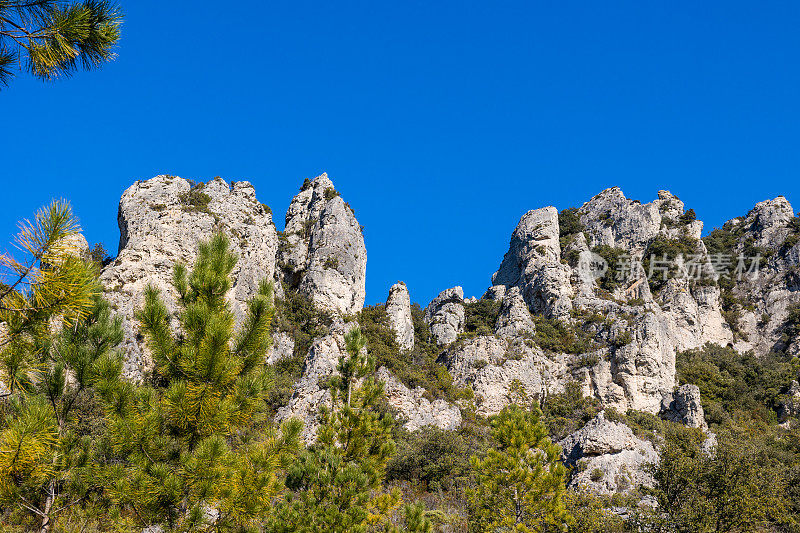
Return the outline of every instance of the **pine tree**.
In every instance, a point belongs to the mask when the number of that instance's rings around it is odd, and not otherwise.
[[[298,444],[300,425],[296,422],[285,424],[281,431],[275,431],[265,416],[265,399],[272,382],[264,360],[271,339],[270,326],[273,313],[271,284],[263,281],[256,296],[249,301],[247,317],[238,332],[234,333],[234,316],[225,297],[231,286],[230,275],[236,263],[225,236],[219,234],[199,245],[198,257],[190,273],[180,264],[174,270],[174,284],[178,294],[180,334],[174,337],[170,327],[170,315],[157,289],[148,286],[139,319],[156,366],[150,383],[126,395],[108,395],[112,421],[110,431],[116,452],[128,462],[128,467],[117,467],[114,494],[117,504],[135,513],[143,526],[158,522],[181,531],[213,527],[220,530],[252,529],[264,518],[283,487],[281,472],[293,455]]]
[[[88,430],[85,417],[96,414],[83,412],[96,401],[97,392],[118,384],[121,371],[121,356],[114,350],[123,337],[120,318],[112,318],[108,303],[96,294],[90,314],[71,326],[37,337],[34,342],[35,349],[27,354],[31,369],[22,385],[16,389],[5,409],[0,440],[0,502],[24,509],[28,516],[17,516],[20,523],[35,524],[41,532],[50,531],[59,514],[79,503],[83,504],[103,488],[96,474],[97,435]]]
[[[69,325],[84,317],[94,304],[93,297],[98,290],[95,284],[95,273],[91,265],[82,260],[75,243],[80,234],[80,228],[67,202],[55,201],[48,207],[40,209],[32,221],[25,220],[19,223],[20,230],[13,243],[26,257],[18,259],[9,254],[0,254],[0,278],[5,282],[0,284],[0,323],[4,324],[0,336],[0,376],[10,394],[28,381],[31,369],[26,365],[31,361],[26,356],[37,349],[36,340],[48,336],[54,321]]]
[[[380,408],[383,388],[374,378],[374,359],[366,355],[366,340],[359,328],[355,328],[345,336],[346,354],[340,360],[338,368],[340,376],[331,382],[332,409],[322,409],[322,421],[315,444],[303,454],[288,473],[286,484],[292,492],[271,523],[271,530],[279,532],[299,531],[308,532],[324,531],[353,532],[366,531],[370,528],[390,528],[389,517],[400,507],[400,496],[396,491],[384,492],[383,487],[386,465],[396,449],[392,436],[393,419]],[[427,523],[421,517],[419,523]]]
[[[0,85],[8,85],[14,74],[15,64],[23,64],[28,72],[39,79],[50,80],[59,76],[68,76],[79,68],[93,69],[114,58],[113,48],[120,38],[121,11],[114,3],[102,0],[4,0],[0,2]]]
[[[492,435],[498,447],[489,450],[483,459],[473,455],[471,462],[476,478],[476,488],[470,492],[470,526],[472,531],[504,531],[523,532],[546,531],[564,531],[572,520],[565,508],[564,500],[566,469],[560,461],[560,448],[550,441],[538,408],[529,411],[511,404],[492,420]]]

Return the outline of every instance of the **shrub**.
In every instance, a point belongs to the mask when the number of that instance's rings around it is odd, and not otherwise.
[[[324,197],[326,201],[328,201],[338,196],[340,196],[340,193],[333,188],[329,187],[325,189],[324,193]]]
[[[464,331],[468,336],[493,335],[501,303],[497,301],[486,299],[482,299],[464,305],[465,315],[465,322]]]
[[[685,210],[684,214],[679,217],[679,222],[684,225],[690,224],[696,220],[696,214],[694,209],[690,209],[686,211]]]
[[[452,377],[443,364],[437,362],[439,350],[432,338],[427,325],[422,319],[423,312],[417,303],[412,308],[412,315],[415,331],[415,345],[413,350],[401,352],[393,331],[389,327],[388,316],[383,305],[368,306],[360,311],[357,318],[362,331],[367,338],[367,348],[370,354],[375,357],[377,367],[384,366],[399,380],[410,388],[423,387],[429,399],[443,398],[453,401],[470,396],[471,391],[454,387]]]
[[[600,245],[593,248],[592,252],[602,257],[608,265],[608,269],[604,276],[597,280],[598,285],[601,289],[612,292],[626,280],[617,280],[616,270],[621,261],[630,253],[626,250],[605,245]]]
[[[325,269],[337,269],[339,266],[339,259],[336,257],[332,256],[328,256],[325,261],[323,265],[324,270]]]
[[[771,423],[776,420],[776,411],[779,406],[782,394],[796,374],[797,370],[791,359],[784,354],[770,353],[757,359],[752,352],[741,354],[730,348],[707,343],[703,348],[678,353],[676,359],[676,368],[680,384],[691,383],[697,385],[701,391],[702,404],[709,422],[720,424],[732,418],[737,414],[742,414]]]
[[[211,200],[210,196],[202,192],[204,185],[202,183],[192,187],[188,192],[181,195],[180,198],[182,205],[182,210],[186,212],[198,212],[209,213],[208,206]]]
[[[536,331],[534,337],[536,344],[545,350],[558,353],[581,354],[590,351],[596,347],[590,336],[586,331],[567,324],[558,319],[546,318],[542,316],[534,316],[534,320],[536,327]]]
[[[667,279],[673,278],[677,273],[676,258],[681,254],[686,261],[691,256],[697,254],[699,243],[696,239],[686,236],[676,239],[668,239],[662,236],[657,236],[650,244],[644,253],[643,266],[651,287],[656,292],[665,285]],[[666,271],[659,270],[652,262],[653,258],[660,262],[666,260],[667,264],[658,266],[664,267]]]
[[[560,440],[582,427],[593,418],[602,410],[599,400],[592,398],[587,398],[582,395],[580,383],[570,382],[565,385],[565,389],[563,393],[549,395],[540,404],[549,433],[554,440]]]
[[[590,479],[595,482],[596,482],[600,481],[603,477],[604,476],[604,472],[599,468],[594,468],[590,474]]]
[[[561,248],[565,248],[576,234],[583,232],[585,228],[580,221],[580,217],[577,208],[572,207],[563,210],[558,214],[559,232],[559,237]]]

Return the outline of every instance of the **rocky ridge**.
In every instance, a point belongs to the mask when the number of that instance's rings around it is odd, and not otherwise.
[[[465,300],[461,286],[444,290],[424,308],[423,319],[437,348],[439,363],[448,371],[454,386],[471,389],[478,415],[495,415],[521,391],[530,399],[561,393],[569,382],[578,382],[585,396],[596,398],[607,408],[640,410],[707,431],[698,388],[676,382],[675,353],[711,343],[762,354],[777,350],[800,354],[800,310],[800,223],[784,197],[759,203],[748,215],[732,220],[702,240],[703,226],[675,195],[659,190],[657,199],[645,204],[626,198],[620,189],[611,187],[576,209],[561,211],[547,207],[526,212],[512,233],[509,246],[482,299],[498,301],[499,312],[481,336],[465,331],[467,311],[476,301]],[[358,220],[325,174],[305,182],[287,209],[285,231],[277,233],[269,209],[258,202],[251,184],[217,179],[198,185],[178,177],[162,176],[133,184],[123,195],[119,206],[120,246],[118,257],[100,274],[108,299],[124,319],[125,376],[141,381],[152,365],[134,320],[147,283],[160,287],[171,310],[176,299],[170,282],[175,263],[193,261],[197,242],[215,231],[226,232],[239,259],[229,299],[238,317],[262,279],[275,280],[279,298],[284,290],[300,293],[333,320],[303,355],[303,369],[287,403],[278,410],[277,420],[299,417],[306,423],[304,438],[314,440],[319,406],[331,403],[324,381],[335,374],[347,331],[356,325],[365,300],[366,250]],[[618,491],[647,480],[634,472],[654,455],[651,444],[632,440],[623,427],[601,417],[562,443],[569,461],[588,463],[576,482],[600,491]],[[404,383],[383,366],[376,374],[385,385],[388,401],[411,431],[429,424],[451,430],[461,425],[463,401],[433,400],[424,389]],[[401,352],[411,353],[417,345],[408,286],[399,282],[391,287],[385,305],[388,327]],[[276,331],[267,360],[271,364],[294,357],[296,341],[288,331]],[[761,256],[759,272],[735,272],[737,256]],[[601,450],[588,451],[598,432],[622,436]],[[669,257],[674,267],[650,277],[656,259]],[[727,276],[719,270],[720,254],[734,257]],[[784,416],[796,416],[796,393],[785,403]],[[602,481],[590,479],[595,468],[604,471]]]

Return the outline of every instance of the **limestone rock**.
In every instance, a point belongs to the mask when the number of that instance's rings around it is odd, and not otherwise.
[[[421,386],[411,390],[391,375],[386,367],[381,367],[377,373],[377,377],[384,385],[384,390],[388,403],[397,410],[405,420],[404,428],[410,431],[415,431],[425,426],[434,426],[441,429],[454,430],[461,426],[462,418],[459,408],[450,404],[442,399],[437,399],[432,402],[424,397],[425,391]]]
[[[414,328],[411,314],[410,295],[404,282],[399,282],[391,286],[385,307],[388,317],[390,327],[395,333],[398,344],[402,350],[412,350],[414,346]]]
[[[441,292],[424,310],[424,320],[429,326],[432,334],[438,345],[446,345],[455,341],[459,333],[463,331],[465,320],[464,301],[463,289],[458,286]]]
[[[171,283],[174,265],[180,261],[190,266],[196,257],[198,242],[210,238],[216,230],[229,236],[231,249],[240,258],[232,274],[234,284],[228,296],[238,321],[245,317],[247,301],[257,292],[259,283],[264,279],[274,279],[275,257],[278,245],[277,234],[269,212],[257,201],[254,189],[248,182],[234,182],[230,184],[219,178],[194,187],[187,180],[171,176],[158,176],[149,180],[136,182],[123,193],[119,206],[118,221],[121,235],[117,259],[103,270],[100,278],[112,307],[122,316],[125,335],[122,347],[126,354],[124,376],[139,381],[151,368],[152,362],[144,347],[133,314],[143,306],[143,292],[148,283],[158,287],[170,312],[175,310],[176,294]]]
[[[285,281],[292,287],[297,287],[300,292],[310,297],[317,306],[332,312],[342,314],[355,313],[363,307],[365,296],[365,283],[367,255],[362,232],[352,210],[337,193],[325,173],[307,183],[293,200],[287,213],[283,244],[279,255]]]
[[[570,486],[601,494],[624,493],[639,487],[653,487],[654,480],[647,470],[647,465],[658,461],[658,454],[650,442],[637,438],[629,427],[621,423],[609,421],[602,411],[582,428],[559,442],[563,450],[563,458],[566,465],[579,467],[570,482]]]
[[[679,387],[672,393],[665,395],[662,401],[660,414],[661,418],[686,425],[687,427],[699,428],[704,431],[708,431],[708,427],[704,417],[704,413],[701,402],[700,391],[696,385],[687,384]]]
[[[513,287],[506,292],[503,298],[495,328],[495,333],[500,336],[509,337],[526,334],[531,334],[535,332],[535,326],[527,305],[521,295],[518,287]]]
[[[530,309],[534,312],[555,317],[567,317],[572,307],[571,300],[573,293],[569,280],[570,272],[569,267],[561,262],[561,250],[559,240],[558,212],[553,206],[530,211],[523,216],[512,235],[509,248],[498,270],[492,277],[493,293],[500,296],[511,287],[517,286]],[[493,288],[503,286],[504,289]]]
[[[266,360],[267,364],[274,364],[284,359],[292,357],[294,350],[295,343],[293,337],[287,333],[279,331],[273,334],[273,341],[267,353]]]
[[[521,339],[508,339],[491,336],[479,336],[451,346],[439,359],[446,365],[456,385],[462,387],[471,387],[475,395],[479,414],[487,416],[499,413],[510,401],[512,383],[518,382],[527,396],[531,399],[535,397],[543,398],[550,394],[562,392],[569,377],[565,356],[558,354],[547,356],[532,343],[527,343]]]
[[[331,407],[332,398],[330,391],[322,386],[324,381],[332,376],[338,375],[338,369],[339,359],[346,354],[344,335],[356,324],[337,320],[331,327],[331,332],[327,335],[314,340],[305,359],[301,378],[296,384],[291,398],[288,405],[278,410],[276,421],[280,422],[293,418],[297,418],[303,422],[302,438],[308,443],[315,441],[319,426],[318,409],[322,406]]]

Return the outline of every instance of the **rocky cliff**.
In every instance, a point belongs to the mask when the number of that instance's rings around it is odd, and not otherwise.
[[[639,410],[707,431],[697,387],[676,385],[676,353],[711,343],[761,355],[771,351],[800,353],[800,334],[800,222],[784,197],[759,203],[745,216],[734,219],[702,239],[703,225],[678,197],[664,190],[649,204],[628,199],[619,188],[610,188],[575,209],[538,208],[524,214],[511,235],[509,247],[481,301],[465,300],[461,286],[444,290],[414,318],[408,287],[403,282],[393,285],[383,308],[387,321],[372,326],[385,333],[386,361],[421,361],[424,349],[437,360],[436,381],[446,375],[456,389],[471,391],[464,397],[425,389],[408,373],[381,366],[377,376],[385,383],[388,401],[411,431],[430,424],[451,430],[459,426],[470,396],[479,415],[497,414],[517,392],[539,400],[563,391],[568,383],[578,383],[585,396],[595,398],[606,408]],[[314,439],[317,409],[330,400],[323,381],[334,373],[343,351],[343,334],[358,323],[365,299],[366,249],[358,220],[326,174],[305,181],[287,209],[284,232],[276,231],[269,209],[259,202],[250,183],[215,180],[199,185],[177,177],[160,176],[133,184],[123,195],[119,207],[120,244],[118,256],[100,275],[108,297],[125,322],[126,376],[140,381],[152,365],[134,319],[147,283],[161,287],[170,306],[175,298],[170,281],[175,263],[193,261],[197,241],[216,231],[226,232],[239,259],[229,299],[238,315],[263,278],[276,281],[278,297],[298,294],[329,319],[323,326],[305,333],[315,338],[304,340],[289,328],[275,332],[269,363],[298,359],[302,366],[288,398],[279,406],[277,418],[299,417],[306,422],[305,438]],[[564,443],[568,455],[609,471],[602,484],[588,478],[579,482],[617,491],[619,459],[633,472],[653,449],[602,417]],[[586,449],[597,431],[616,434],[620,443]],[[481,330],[474,325],[477,308],[495,310]],[[795,404],[787,401],[785,413],[795,413]]]

